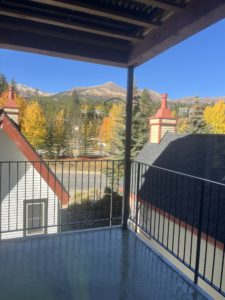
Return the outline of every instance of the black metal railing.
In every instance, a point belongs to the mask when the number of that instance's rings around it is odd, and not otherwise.
[[[151,165],[136,162],[132,162],[130,204],[130,220],[137,232],[138,228],[165,249],[171,254],[175,257],[193,272],[193,280],[197,284],[199,278],[207,283],[223,295],[225,295],[225,233],[225,185],[219,183],[172,171]]]
[[[0,235],[1,239],[25,236],[34,234],[47,233],[94,227],[98,227],[120,225],[122,221],[122,193],[121,174],[123,174],[123,162],[112,160],[88,160],[76,161],[44,161],[30,162],[26,161],[16,162],[0,162]]]

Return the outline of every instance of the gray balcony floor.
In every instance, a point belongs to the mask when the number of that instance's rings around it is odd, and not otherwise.
[[[4,241],[0,243],[0,299],[5,300],[68,300],[111,299],[115,300],[134,299],[152,299],[156,300],[165,299],[181,300],[192,299],[198,300],[206,299],[177,273],[166,264],[139,239],[129,231],[124,231],[119,228],[102,230],[68,233],[51,236],[29,238],[18,240]]]

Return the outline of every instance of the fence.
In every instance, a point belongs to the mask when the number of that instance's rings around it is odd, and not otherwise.
[[[223,295],[225,295],[225,270],[224,272],[225,245],[225,185],[161,168],[136,162],[132,162],[130,204],[130,219],[135,226],[135,229],[139,228],[174,256],[193,272],[193,279],[196,284],[199,277]]]
[[[120,188],[121,186],[120,178],[123,173],[123,162],[110,160],[91,160],[89,161],[63,161],[30,162],[26,161],[16,162],[0,162],[0,235],[1,239],[26,236],[43,233],[51,233],[62,231],[93,227],[110,226],[121,224],[122,212],[122,197]]]

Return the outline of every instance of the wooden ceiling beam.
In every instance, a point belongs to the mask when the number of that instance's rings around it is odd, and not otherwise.
[[[76,42],[60,37],[56,35],[46,35],[32,31],[24,30],[18,30],[15,26],[15,30],[12,26],[10,28],[2,27],[0,21],[0,48],[22,51],[51,56],[96,63],[115,66],[121,67],[125,67],[127,65],[128,51],[121,50],[112,48],[108,46],[99,45],[94,43],[90,46],[87,46],[87,43],[80,42]]]
[[[151,5],[155,7],[161,8],[167,10],[177,12],[177,11],[181,11],[185,8],[182,7],[171,3],[171,4],[166,2],[154,0],[133,0],[136,2],[148,5]]]
[[[161,27],[161,28],[155,31],[152,31],[146,35],[142,42],[137,45],[133,46],[130,52],[130,56],[128,60],[128,65],[133,65],[137,66],[154,57],[160,54],[171,47],[191,36],[206,28],[216,22],[224,18],[225,18],[225,0],[192,0],[185,10],[181,12],[176,14],[176,17],[169,18]]]
[[[97,39],[91,39],[89,34],[85,36],[82,35],[73,31],[71,32],[60,31],[55,28],[55,31],[53,28],[49,28],[49,25],[44,28],[30,26],[30,24],[19,24],[17,23],[14,27],[13,24],[8,20],[0,20],[0,28],[11,29],[12,25],[15,32],[19,31],[28,32],[35,34],[52,37],[76,42],[80,42],[85,44],[89,47],[90,46],[97,46],[110,47],[111,49],[115,49],[123,51],[128,51],[128,45],[122,44],[124,43],[111,42],[107,40]]]
[[[159,24],[151,23],[150,21],[144,20],[141,19],[134,16],[132,16],[122,13],[113,12],[109,10],[103,9],[99,7],[95,8],[84,4],[77,4],[70,0],[66,0],[62,1],[58,0],[29,0],[32,2],[40,3],[42,4],[49,5],[60,8],[65,8],[70,10],[84,13],[109,19],[126,23],[143,27],[155,29],[160,27],[160,25]]]
[[[63,21],[51,17],[39,16],[25,12],[24,13],[6,8],[2,7],[0,7],[0,15],[16,18],[24,20],[27,20],[39,23],[52,25],[64,28],[73,29],[79,31],[86,32],[98,35],[105,36],[118,39],[127,40],[133,42],[137,42],[141,40],[141,38],[126,34],[118,33],[116,33],[113,31],[97,29],[98,28],[91,27],[84,25],[76,24],[71,22]]]

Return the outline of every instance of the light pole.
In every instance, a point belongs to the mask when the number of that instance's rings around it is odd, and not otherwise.
[[[74,155],[76,153],[75,157],[77,158],[79,153],[79,126],[75,126],[74,128],[75,132],[75,139],[76,141],[75,152]]]

